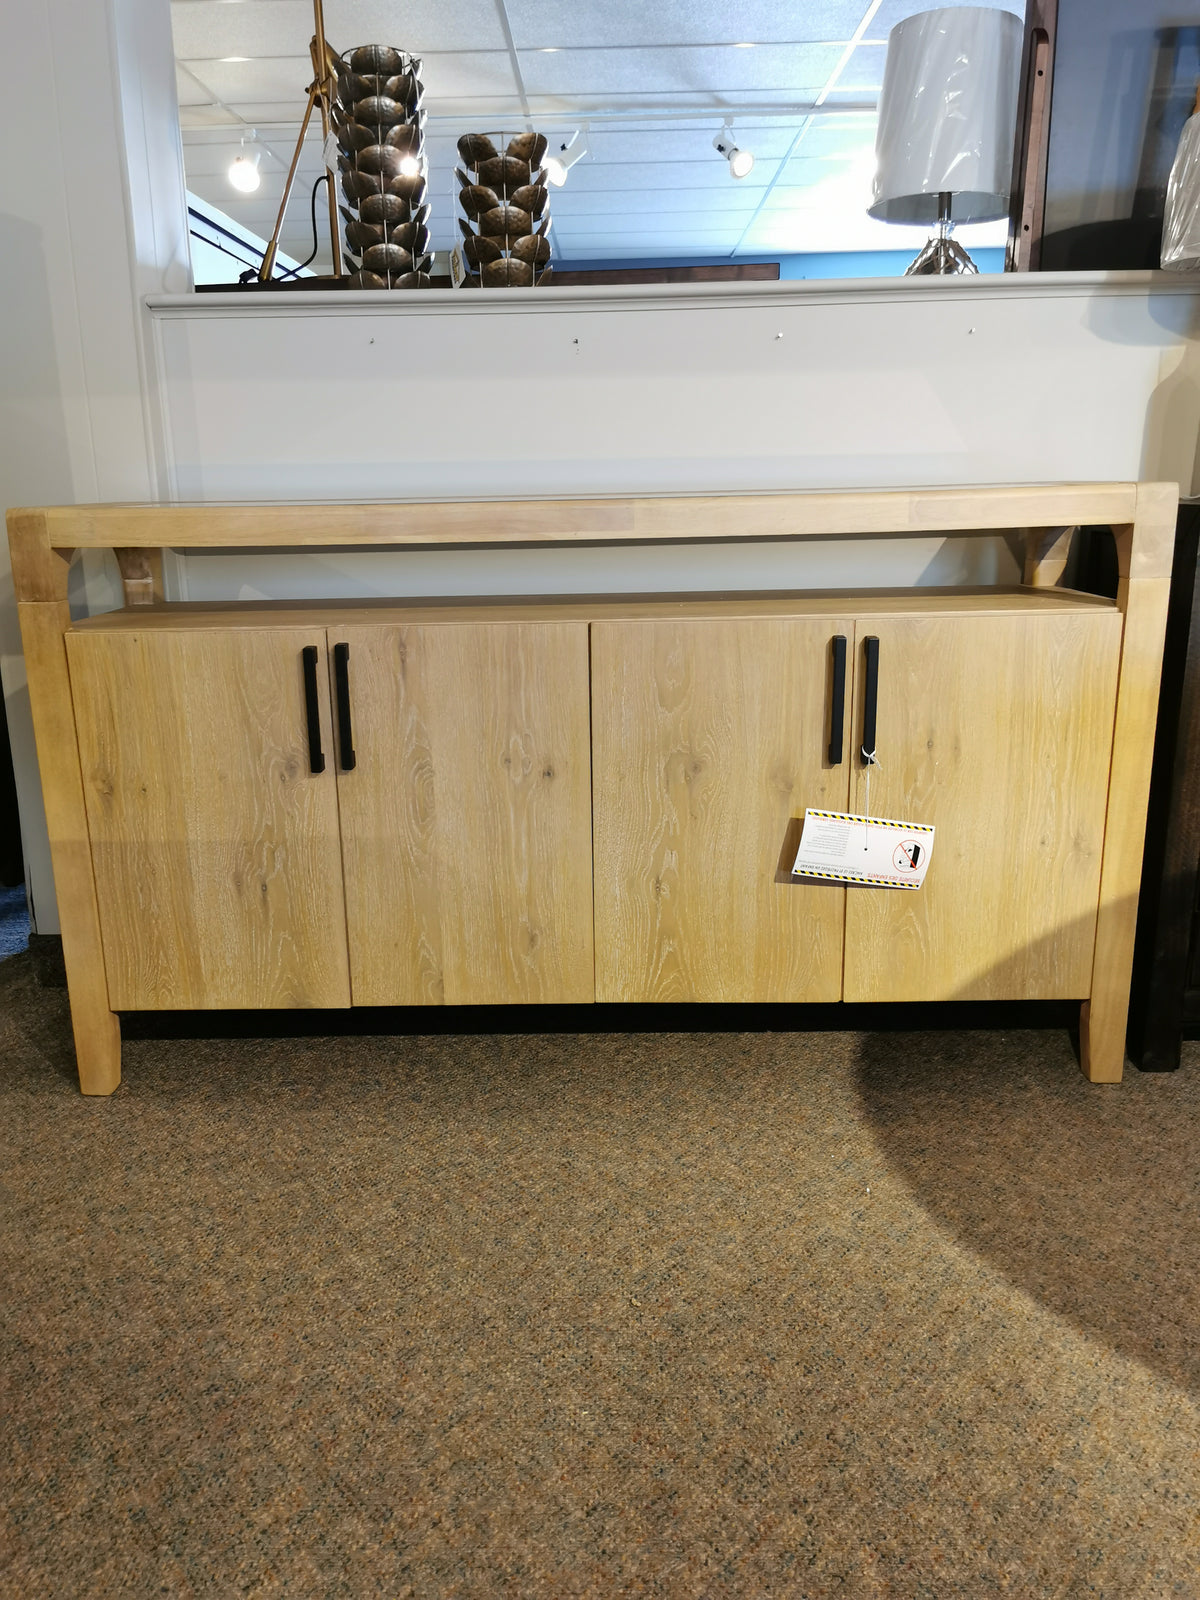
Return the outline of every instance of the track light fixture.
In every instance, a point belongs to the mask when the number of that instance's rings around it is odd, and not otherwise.
[[[588,153],[587,125],[575,131],[566,141],[554,143],[543,159],[542,165],[547,181],[557,187],[562,187],[571,168]]]
[[[241,142],[241,151],[231,164],[227,174],[230,184],[241,193],[251,194],[259,188],[261,180],[259,169],[261,152],[255,151],[252,156],[247,154],[245,137]],[[252,142],[256,134],[252,132],[251,136]]]
[[[727,121],[718,135],[714,137],[713,144],[718,153],[727,160],[731,176],[736,179],[741,179],[747,176],[754,166],[754,155],[748,150],[739,148],[734,141],[732,123]]]

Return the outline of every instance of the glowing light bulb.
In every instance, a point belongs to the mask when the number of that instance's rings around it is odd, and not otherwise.
[[[727,121],[722,130],[713,140],[713,146],[728,163],[731,176],[736,179],[741,179],[747,176],[754,166],[754,157],[751,151],[738,148],[734,142],[732,125]]]
[[[412,155],[407,155],[401,159],[399,170],[401,175],[409,178],[418,176],[421,170],[419,161]]]
[[[252,158],[240,153],[231,164],[228,170],[228,180],[234,188],[243,193],[252,193],[258,189],[261,181],[258,165],[258,154]]]

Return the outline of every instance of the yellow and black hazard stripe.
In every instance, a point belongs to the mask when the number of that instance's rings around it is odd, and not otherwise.
[[[849,823],[873,825],[899,829],[903,831],[934,833],[935,829],[933,825],[917,824],[879,817],[860,817],[842,813],[835,813],[809,808],[806,814],[829,820],[835,820]]]
[[[811,877],[842,882],[849,882],[907,890],[917,890],[918,884],[894,880],[880,876],[860,875],[847,872],[827,872],[805,869],[798,870],[793,869],[793,876]]]

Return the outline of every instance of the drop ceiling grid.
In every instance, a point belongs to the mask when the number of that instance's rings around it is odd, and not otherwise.
[[[873,107],[881,80],[887,30],[901,17],[926,8],[927,0],[794,0],[743,0],[734,11],[725,0],[613,0],[588,6],[577,0],[406,0],[400,41],[394,0],[324,0],[326,34],[338,50],[373,41],[398,43],[424,57],[434,246],[445,250],[457,235],[453,203],[456,134],[472,128],[520,130],[523,98],[543,131],[567,135],[590,115],[589,154],[552,198],[556,247],[562,256],[763,254],[802,238],[806,249],[901,248],[907,231],[866,219],[875,125],[873,110],[827,113],[804,124],[804,108],[823,94],[830,104]],[[311,75],[308,46],[314,24],[311,0],[172,0],[187,178],[192,190],[264,237],[272,230]],[[305,142],[281,241],[284,251],[303,260],[312,247],[308,197],[322,170],[319,131]],[[253,196],[236,196],[224,176],[242,136],[255,128],[264,183]],[[726,111],[733,113],[736,137],[757,155],[751,177],[736,183],[711,147]],[[313,265],[328,270],[326,244]],[[984,0],[1017,10],[1020,0]]]

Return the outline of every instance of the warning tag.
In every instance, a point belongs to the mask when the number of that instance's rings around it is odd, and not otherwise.
[[[865,817],[807,809],[799,848],[792,871],[793,875],[869,886],[915,890],[921,888],[932,851],[935,830],[933,826],[873,817]]]

